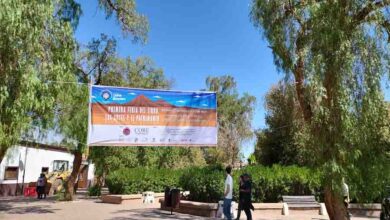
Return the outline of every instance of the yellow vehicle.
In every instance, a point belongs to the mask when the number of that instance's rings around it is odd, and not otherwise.
[[[71,171],[57,171],[53,172],[46,174],[47,181],[47,185],[45,190],[48,195],[53,195],[59,192],[63,189],[63,184],[69,177],[71,173]]]

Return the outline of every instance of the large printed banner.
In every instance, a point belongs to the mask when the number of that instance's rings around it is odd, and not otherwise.
[[[149,90],[101,86],[91,86],[91,93],[89,118],[88,141],[88,146],[217,146],[217,141],[216,93],[211,92],[193,92]]]

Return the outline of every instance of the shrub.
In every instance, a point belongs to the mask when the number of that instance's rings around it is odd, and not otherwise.
[[[252,176],[252,199],[256,202],[278,202],[282,200],[282,195],[315,195],[319,201],[320,200],[321,176],[319,172],[304,167],[292,166],[285,166],[275,165],[271,167],[255,166],[251,166],[239,171],[234,174],[235,179],[234,180],[238,182],[239,175],[246,173]],[[235,184],[235,196],[238,197],[238,184]]]
[[[101,196],[101,187],[100,187],[96,185],[93,186],[88,188],[88,196]]]
[[[284,167],[280,166],[267,167],[259,166],[251,166],[241,170],[233,171],[234,189],[234,199],[237,199],[238,195],[238,184],[239,176],[244,173],[248,173],[252,178],[252,186],[253,190],[252,195],[253,202],[277,202],[281,200],[282,195],[315,195],[319,196],[320,182],[320,177],[319,172],[316,172],[309,169],[295,166]],[[189,169],[180,177],[180,186],[185,190],[190,190],[189,200],[204,202],[215,202],[222,199],[223,195],[225,175],[224,169],[216,167],[205,167],[203,168],[195,168]]]
[[[181,177],[179,182],[181,187],[185,190],[191,191],[188,199],[190,200],[202,202],[216,202],[221,199],[223,195],[224,179],[225,179],[224,172],[222,168],[218,166],[212,166],[214,167],[195,168],[191,168],[185,171]]]
[[[181,170],[163,169],[156,169],[134,168],[123,168],[110,173],[106,179],[106,183],[111,194],[132,194],[141,193],[145,191],[163,192],[166,186],[173,187],[178,187],[179,178],[182,172]]]

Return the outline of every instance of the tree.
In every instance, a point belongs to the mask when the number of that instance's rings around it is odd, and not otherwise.
[[[303,143],[299,134],[302,132],[303,120],[302,112],[301,112],[294,88],[290,83],[284,84],[283,82],[279,82],[278,84],[272,87],[265,97],[265,107],[266,111],[265,120],[267,128],[261,130],[256,133],[257,140],[255,150],[255,156],[259,162],[265,165],[271,165],[275,164],[290,165],[295,164],[304,165],[308,160],[304,153]]]
[[[310,1],[288,0],[272,1],[254,0],[251,15],[253,23],[261,29],[273,52],[275,63],[279,70],[288,76],[292,75],[295,81],[295,87],[296,93],[305,123],[304,129],[309,137],[307,146],[315,160],[312,166],[321,169],[325,175],[323,180],[325,197],[325,202],[330,219],[346,219],[346,210],[343,206],[341,192],[341,180],[343,176],[356,178],[348,180],[364,182],[365,188],[360,191],[370,190],[370,196],[379,193],[372,190],[374,185],[381,187],[383,182],[379,175],[389,169],[389,133],[388,114],[381,89],[381,81],[384,75],[389,74],[389,53],[387,49],[390,35],[389,16],[388,12],[390,1],[360,1],[356,0],[346,1]],[[366,175],[373,177],[369,180],[364,179]]]
[[[217,111],[218,119],[218,148],[208,150],[208,161],[211,162],[234,164],[238,158],[239,149],[242,142],[251,138],[253,134],[251,126],[251,121],[253,116],[254,106],[256,100],[255,97],[245,93],[241,98],[239,95],[236,88],[236,83],[233,77],[226,75],[227,76],[215,77],[208,77],[206,83],[208,90],[217,92],[217,103],[218,107]]]
[[[63,96],[57,105],[59,122],[58,131],[70,140],[65,141],[69,144],[74,156],[73,169],[69,178],[65,183],[65,200],[73,200],[75,182],[79,173],[82,160],[82,155],[86,150],[86,134],[87,128],[87,109],[88,97],[87,88],[82,86],[69,86],[63,90]],[[101,84],[103,78],[109,69],[108,63],[114,54],[116,43],[115,39],[106,37],[103,33],[100,39],[93,39],[88,46],[88,50],[83,52],[75,51],[80,52],[79,56],[75,61],[72,69],[77,78],[76,82],[87,83],[91,74],[98,80],[90,83]],[[135,0],[129,0],[125,1],[119,0],[98,0],[100,8],[105,11],[108,18],[114,15],[122,29],[122,32],[125,37],[131,37],[134,42],[146,43],[148,30],[149,26],[146,17],[137,13],[136,9]],[[67,8],[63,12],[74,24],[75,28],[81,12],[80,5],[73,0],[62,0],[61,3]],[[74,108],[70,108],[73,104]]]
[[[60,1],[51,1],[47,0],[38,2],[15,0],[0,0],[0,79],[0,133],[0,164],[7,150],[7,149],[20,141],[24,133],[32,129],[33,125],[43,128],[49,127],[54,116],[52,109],[62,88],[56,81],[73,81],[74,77],[71,71],[73,57],[74,43],[71,24],[61,12],[64,8]]]

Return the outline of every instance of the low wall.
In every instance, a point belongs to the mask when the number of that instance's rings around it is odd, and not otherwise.
[[[116,195],[110,194],[108,195],[103,195],[102,194],[101,199],[103,203],[119,204],[123,204],[129,201],[137,199],[142,199],[142,194],[123,195]],[[162,198],[164,197],[164,193],[155,193],[154,195],[155,199]]]
[[[218,207],[218,203],[205,203],[189,201],[181,200],[178,209],[173,209],[173,212],[176,212],[185,214],[189,214],[197,216],[211,217],[215,217],[217,213]],[[350,204],[349,211],[355,216],[362,216],[379,217],[381,209],[381,204]],[[253,203],[255,210],[270,211],[273,213],[278,213],[282,214],[283,203]],[[164,199],[159,199],[161,210],[171,211],[171,208],[165,206]],[[297,213],[310,212],[307,210],[303,210],[295,209],[292,213],[299,214]],[[311,210],[311,215],[318,215],[318,211]]]
[[[173,209],[172,211],[180,213],[206,217],[215,217],[217,213],[218,205],[217,203],[203,203],[199,202],[187,201],[182,200],[181,202],[180,200],[179,208],[177,209]],[[161,210],[171,211],[170,207],[166,207],[165,204],[164,199],[160,199],[159,201],[161,205],[160,206]]]
[[[379,203],[373,203],[371,204],[350,204],[349,206],[349,210],[353,216],[363,216],[378,217],[380,216],[381,208],[381,204]]]

